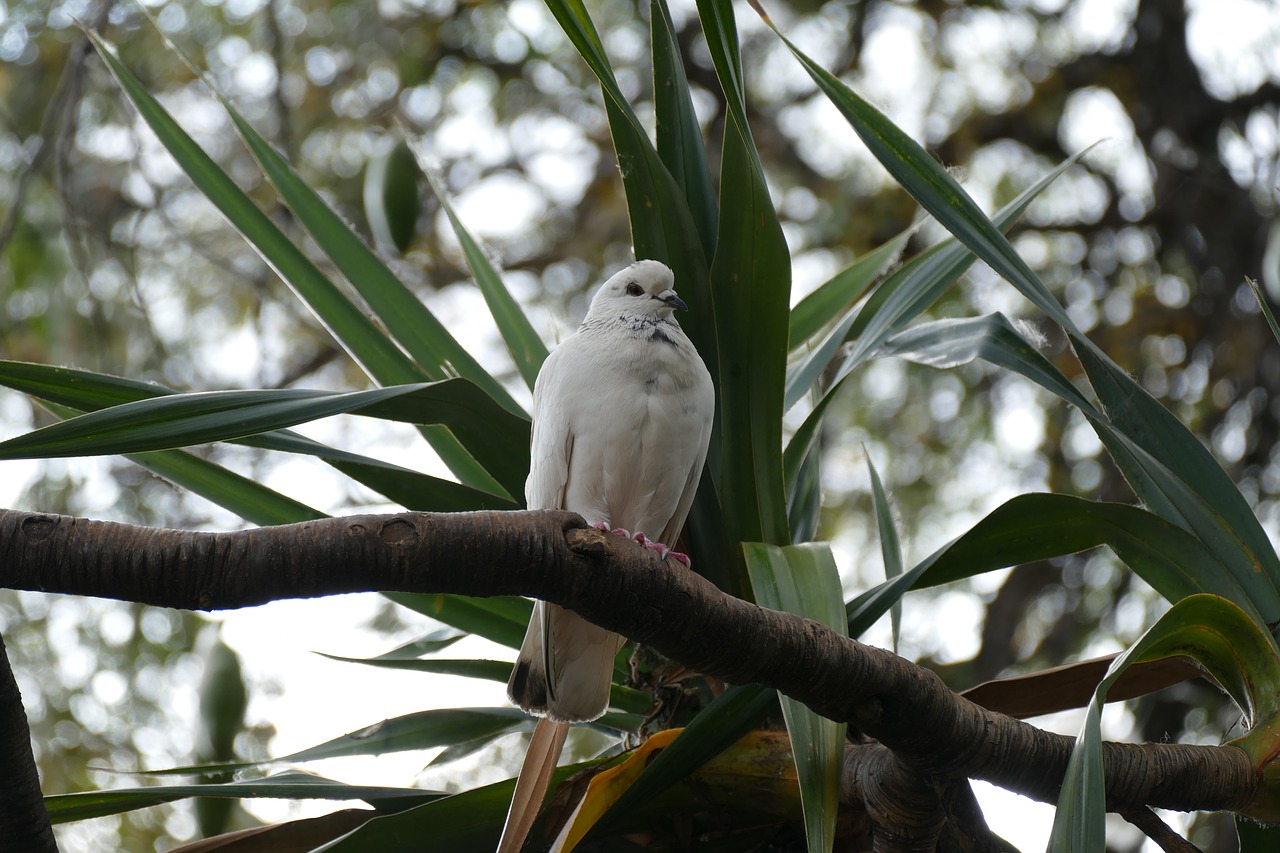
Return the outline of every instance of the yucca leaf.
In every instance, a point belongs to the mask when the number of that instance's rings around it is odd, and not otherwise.
[[[1051,559],[1105,545],[1169,602],[1201,592],[1231,590],[1236,600],[1247,600],[1220,562],[1219,557],[1204,546],[1194,535],[1143,508],[1124,504],[1097,502],[1066,495],[1027,493],[1007,501],[957,538],[903,574],[857,596],[846,606],[851,636],[860,633],[881,617],[908,589],[935,586],[1011,566]]]
[[[517,509],[521,505],[513,500],[358,454],[351,453],[308,439],[289,430],[275,430],[231,441],[256,448],[315,456],[360,483],[408,509],[419,511],[460,511]],[[164,386],[68,368],[0,360],[0,384],[28,394],[49,404],[57,404],[76,410],[63,413],[64,417],[74,417],[86,411],[95,411],[111,406],[179,393]],[[164,476],[257,523],[288,523],[301,518],[270,515],[271,521],[260,521],[245,515],[225,501],[236,499],[230,492],[216,498],[178,480],[175,470]],[[133,459],[151,470],[157,462],[144,463]]]
[[[393,803],[399,808],[448,796],[440,792],[411,788],[352,785],[297,771],[289,770],[260,779],[193,785],[172,785],[125,788],[46,796],[45,801],[52,823],[57,824],[106,816],[194,797],[354,800],[380,804]]]
[[[497,407],[487,395],[463,379],[351,392],[333,392],[292,389],[210,392],[170,395],[128,403],[83,415],[0,443],[0,458],[40,458],[132,453],[241,438],[337,414],[356,413],[412,423],[443,423],[466,437],[475,457],[481,459],[501,483],[519,495],[527,469],[527,458],[522,458],[520,448],[527,446],[527,422]]]
[[[224,98],[223,103],[240,135],[270,181],[307,231],[392,334],[431,379],[441,379],[460,376],[473,382],[509,411],[522,414],[522,410],[505,389],[456,340],[434,315],[377,257],[316,192],[299,177],[290,165]]]
[[[1101,709],[1108,690],[1130,664],[1176,656],[1189,657],[1202,667],[1232,698],[1245,715],[1245,723],[1250,727],[1261,718],[1274,716],[1280,694],[1280,654],[1271,635],[1243,611],[1225,599],[1211,595],[1196,595],[1179,601],[1120,656],[1115,659],[1094,694],[1065,775],[1048,849],[1055,853],[1071,851],[1102,851],[1105,847],[1105,793],[1100,726]],[[1275,737],[1267,732],[1268,743]]]
[[[918,229],[913,225],[888,241],[863,255],[806,296],[791,310],[789,330],[789,349],[793,351],[805,344],[838,316],[849,310],[871,286],[899,257],[907,241]]]
[[[95,34],[87,34],[126,95],[193,183],[312,311],[340,344],[377,383],[385,385],[417,382],[429,378],[426,372],[416,365],[333,284],[302,253],[189,136],[125,66],[107,43]],[[443,460],[465,484],[492,491],[497,483],[461,446],[445,428],[426,426],[423,431]]]
[[[763,606],[804,616],[819,622],[843,634],[846,623],[838,573],[829,545],[804,545],[781,548],[758,543],[743,543],[743,551],[758,602]],[[843,759],[845,725],[823,718],[798,701],[786,696],[779,696],[796,764],[809,853],[829,853],[834,842],[835,821],[838,804],[840,769]]]
[[[456,213],[445,189],[432,169],[423,168],[429,183],[446,214],[462,249],[475,281],[480,289],[518,371],[528,387],[532,389],[542,363],[548,355],[547,347],[533,328],[523,310],[511,294],[480,245],[472,236]]]
[[[656,148],[660,158],[675,181],[683,190],[689,210],[696,225],[705,257],[714,256],[717,227],[716,199],[700,128],[693,106],[688,80],[683,67],[678,39],[666,0],[650,0],[650,16],[657,140]]]
[[[867,465],[872,487],[872,496],[886,578],[889,581],[903,574],[903,561],[900,542],[891,506],[879,475],[869,455],[867,455]],[[901,599],[897,599],[890,607],[891,629],[893,648],[896,654],[901,622]]]
[[[719,494],[731,540],[789,543],[786,495],[782,479],[782,423],[790,282],[790,257],[746,120],[737,34],[731,4],[720,0],[702,0],[697,5],[712,58],[733,119],[726,123],[721,165],[719,230],[710,281],[714,296],[718,364],[722,366],[719,385],[719,419],[720,425]]]
[[[477,598],[447,594],[436,594],[391,592],[385,594],[387,598],[403,606],[465,632],[480,636],[510,648],[520,648],[532,613],[533,605],[529,599],[508,596]]]

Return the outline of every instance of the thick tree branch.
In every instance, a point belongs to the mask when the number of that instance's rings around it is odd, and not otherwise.
[[[2,636],[0,639],[0,840],[4,849],[29,851],[33,853],[56,852],[57,847],[42,794],[31,745],[31,737],[17,684],[8,661]]]
[[[855,642],[809,620],[761,608],[723,593],[706,580],[625,539],[588,528],[579,516],[565,512],[412,513],[345,517],[228,533],[203,533],[152,529],[52,515],[0,510],[0,586],[121,599],[171,607],[206,610],[242,607],[272,600],[361,591],[445,592],[477,596],[528,594],[569,607],[594,622],[650,646],[686,666],[733,683],[761,683],[801,700],[825,717],[848,722],[892,751],[894,760],[924,779],[980,778],[1043,801],[1055,800],[1074,740],[986,710],[950,692],[936,675],[888,652]],[[1262,783],[1239,748],[1169,744],[1107,744],[1104,756],[1109,809],[1128,812],[1140,807],[1244,812],[1261,797]]]

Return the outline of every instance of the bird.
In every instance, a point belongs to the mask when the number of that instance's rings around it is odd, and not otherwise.
[[[707,454],[715,408],[715,389],[708,369],[674,315],[689,308],[674,290],[674,272],[657,260],[639,260],[607,279],[594,295],[581,326],[547,357],[534,383],[530,471],[526,483],[527,508],[573,510],[597,528],[633,538],[662,556],[689,566],[688,556],[670,549],[679,536],[693,501]],[[540,808],[571,723],[597,720],[607,709],[615,656],[626,640],[557,605],[537,600],[508,685],[509,698],[528,713],[538,716],[497,851],[511,853],[520,850]]]

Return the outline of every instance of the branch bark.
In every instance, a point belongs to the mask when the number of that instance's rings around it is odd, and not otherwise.
[[[57,847],[43,798],[31,744],[30,733],[17,684],[8,661],[3,638],[0,636],[0,838],[4,841],[5,849],[28,851],[35,853],[56,853]]]
[[[861,644],[806,619],[765,609],[725,594],[703,578],[626,539],[589,528],[577,514],[556,511],[362,515],[224,533],[153,529],[53,515],[0,510],[0,587],[105,597],[178,608],[212,610],[251,606],[272,600],[364,591],[451,593],[475,596],[528,595],[555,602],[698,671],[734,683],[759,683],[793,696],[828,718],[847,722],[892,752],[892,762],[930,782],[977,777],[1041,801],[1055,801],[1074,740],[985,709],[951,692],[935,674],[883,650]],[[1103,751],[1109,810],[1131,812],[1143,807],[1244,812],[1262,796],[1263,786],[1243,750],[1230,746],[1112,743]]]

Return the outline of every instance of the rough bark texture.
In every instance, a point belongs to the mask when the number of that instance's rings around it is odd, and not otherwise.
[[[801,700],[824,716],[846,722],[880,742],[909,773],[895,783],[922,789],[943,779],[980,778],[1040,800],[1054,801],[1074,741],[985,709],[954,694],[934,674],[888,652],[852,641],[812,621],[759,607],[723,593],[705,579],[625,539],[588,528],[578,515],[558,511],[353,516],[228,533],[201,533],[151,529],[51,515],[0,510],[0,587],[115,598],[177,608],[209,610],[241,607],[275,600],[368,590],[453,593],[480,596],[522,593],[558,603],[696,670],[732,683],[761,683]],[[1104,752],[1108,806],[1126,812],[1144,805],[1171,809],[1245,811],[1262,787],[1244,752],[1236,748],[1171,744],[1109,744]]]
[[[0,849],[36,853],[58,850],[43,799],[30,739],[30,734],[19,691],[7,658],[3,638],[0,636]]]

